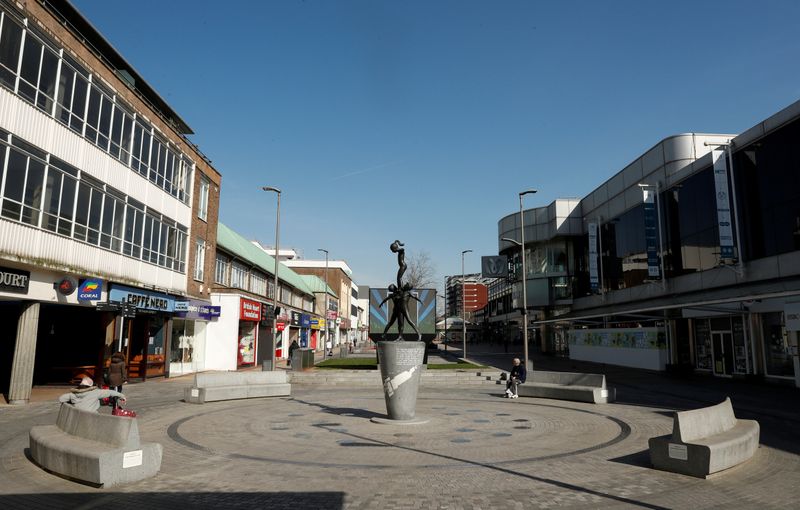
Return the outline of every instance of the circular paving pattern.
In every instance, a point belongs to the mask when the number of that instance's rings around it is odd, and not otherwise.
[[[454,467],[472,463],[498,465],[554,459],[602,449],[625,439],[630,433],[630,427],[621,419],[596,411],[558,405],[497,399],[493,401],[463,399],[453,400],[451,405],[441,405],[441,399],[419,398],[417,406],[417,416],[431,421],[410,429],[371,423],[369,418],[385,416],[384,399],[371,397],[358,399],[326,395],[324,404],[314,399],[313,394],[294,398],[245,401],[217,405],[207,403],[203,412],[175,421],[169,427],[168,436],[183,446],[224,456],[267,462],[324,467]],[[269,454],[276,444],[294,453],[293,458]],[[452,449],[454,444],[464,444],[456,456]],[[325,419],[320,419],[319,410],[324,412]],[[231,413],[236,413],[236,420],[231,420]],[[328,455],[320,456],[319,451],[326,451]]]

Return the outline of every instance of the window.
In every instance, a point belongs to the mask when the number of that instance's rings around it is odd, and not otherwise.
[[[251,292],[258,294],[262,296],[266,296],[267,288],[267,278],[265,274],[255,272],[251,274]]]
[[[184,203],[189,203],[188,175],[193,169],[193,164],[178,147],[162,137],[157,138],[152,125],[146,120],[134,114],[133,109],[108,87],[103,85],[99,76],[87,70],[44,34],[35,29],[32,23],[27,26],[0,9],[0,84],[6,86],[23,99],[56,119],[72,130]],[[38,216],[30,209],[24,211],[28,222],[37,222]]]
[[[194,280],[204,281],[205,248],[206,244],[205,240],[201,239],[197,239],[196,244],[196,254],[195,259]]]
[[[7,14],[3,13],[2,18],[2,26],[0,26],[0,82],[13,90],[15,85],[15,77],[18,71],[19,58],[22,42],[22,28],[17,22],[12,20]]]
[[[231,264],[231,275],[230,286],[234,288],[238,288],[246,290],[248,289],[247,280],[248,272],[246,267],[235,262]]]
[[[5,218],[21,222],[38,227],[45,182],[44,179],[46,154],[38,149],[14,137],[11,142],[16,146],[7,148],[0,144],[0,176],[5,182],[0,215]]]
[[[215,269],[215,283],[222,285],[227,286],[227,274],[228,262],[221,254],[217,254],[216,258]]]
[[[205,176],[201,176],[200,183],[200,193],[198,207],[198,216],[202,221],[207,221],[207,215],[209,192],[210,182]]]

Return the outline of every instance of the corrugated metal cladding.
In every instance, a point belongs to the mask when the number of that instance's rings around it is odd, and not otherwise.
[[[108,279],[119,279],[125,281],[137,281],[141,284],[163,288],[173,292],[186,293],[187,279],[185,274],[175,272],[136,260],[27,226],[4,220],[0,225],[0,252],[44,267],[49,266],[74,268],[76,273],[80,273],[80,268],[91,268],[91,274],[99,274]]]
[[[191,221],[191,211],[190,207],[152,184],[146,179],[37,109],[0,87],[0,125],[5,129],[115,188],[125,194],[149,206],[188,227]]]

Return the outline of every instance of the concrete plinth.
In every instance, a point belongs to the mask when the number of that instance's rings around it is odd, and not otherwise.
[[[384,341],[378,343],[377,347],[380,361],[380,369],[389,420],[400,421],[415,420],[416,401],[419,384],[421,367],[425,350],[424,342]]]

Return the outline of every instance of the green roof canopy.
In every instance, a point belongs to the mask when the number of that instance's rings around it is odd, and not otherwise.
[[[243,261],[257,267],[263,271],[274,277],[275,259],[246,239],[219,221],[217,231],[217,243],[218,247],[234,255]],[[303,293],[313,297],[313,292],[304,279],[285,265],[278,263],[279,280],[288,284]]]

